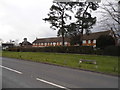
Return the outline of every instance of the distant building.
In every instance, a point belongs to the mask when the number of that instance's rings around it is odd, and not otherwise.
[[[26,40],[28,39],[26,38],[23,39],[25,40],[21,43],[20,44],[21,47],[32,47],[32,44]]]
[[[32,44],[33,47],[41,47],[54,46],[62,46],[62,37],[54,37],[52,38],[44,38],[36,39]],[[70,42],[69,38],[65,38],[64,42],[65,40],[65,46],[70,46],[70,45],[69,41]]]
[[[14,47],[14,44],[12,43],[2,43],[2,48],[3,50],[9,48]]]
[[[52,38],[41,38],[37,39],[32,43],[32,47],[40,47],[55,46],[62,46],[62,37],[54,37]],[[99,36],[104,35],[109,35],[113,36],[113,33],[110,29],[109,31],[105,31],[92,33],[88,35],[84,34],[83,37],[82,46],[92,46],[96,47],[96,40]],[[65,38],[65,46],[70,46],[70,39],[69,38]]]

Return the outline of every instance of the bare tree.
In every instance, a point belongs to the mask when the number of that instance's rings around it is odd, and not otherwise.
[[[120,24],[120,9],[119,11],[120,5],[120,1],[117,2],[117,1],[112,2],[114,1],[111,2],[106,0],[107,3],[106,4],[102,4],[101,9],[103,10],[101,11],[103,18],[102,16],[102,20],[100,21],[102,26],[108,29],[108,30],[112,30],[115,38],[120,37],[120,35],[116,32],[120,32],[120,28],[119,30]]]
[[[103,4],[103,7],[102,8],[110,15],[112,19],[120,25],[120,20],[119,22],[120,17],[119,13],[120,15],[120,13],[119,9],[118,9],[120,5],[119,3],[116,3],[108,2],[108,4]]]

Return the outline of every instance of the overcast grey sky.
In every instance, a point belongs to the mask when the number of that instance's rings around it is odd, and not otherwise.
[[[19,39],[19,41],[22,41],[24,37],[28,38],[31,42],[37,37],[49,37],[54,36],[56,35],[56,31],[50,30],[49,25],[50,27],[50,25],[46,23],[41,19],[47,17],[47,13],[49,12],[49,9],[52,4],[52,0],[0,0],[0,38],[1,38],[5,41],[9,41],[10,39],[12,40]]]
[[[50,6],[51,8],[52,2],[54,0],[0,0],[0,38],[5,42],[10,40],[14,40],[18,39],[20,43],[22,40],[23,42],[23,38],[28,38],[29,41],[32,42],[37,38],[50,37],[55,37],[57,35],[57,31],[50,29],[50,25],[49,23],[45,23],[42,19],[46,17],[49,11]],[[97,28],[93,29],[96,30],[96,29]],[[100,30],[99,28],[98,30]]]

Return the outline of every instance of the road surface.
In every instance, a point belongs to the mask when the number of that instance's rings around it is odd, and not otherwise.
[[[2,87],[5,88],[62,88],[68,90],[71,88],[118,88],[118,77],[106,75],[101,74],[97,73],[90,72],[84,71],[68,68],[51,65],[40,63],[33,62],[21,60],[19,59],[6,58],[2,58],[2,65],[0,65],[0,68],[2,68]]]

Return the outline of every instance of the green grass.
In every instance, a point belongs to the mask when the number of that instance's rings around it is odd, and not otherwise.
[[[102,72],[108,74],[118,75],[118,59],[119,61],[118,57],[111,56],[107,56],[93,55],[88,55],[72,54],[67,54],[55,53],[51,53],[35,52],[10,52],[4,51],[2,54],[2,56],[7,57],[22,59],[27,60],[38,62],[42,62],[55,64],[64,66],[68,66],[70,67],[84,69],[93,71]],[[83,63],[79,64],[79,60],[81,59],[94,60],[96,60],[97,64],[98,65]],[[97,65],[97,69],[96,67]]]

